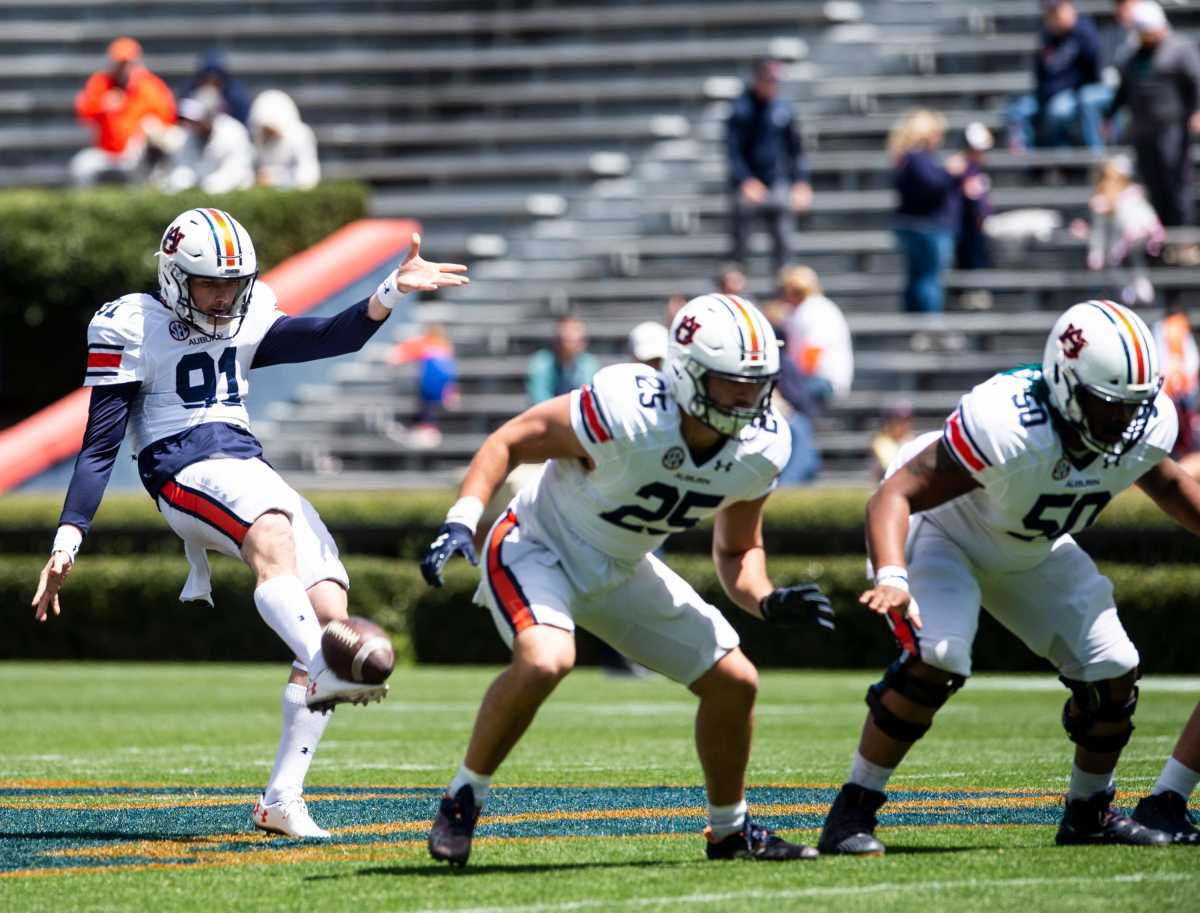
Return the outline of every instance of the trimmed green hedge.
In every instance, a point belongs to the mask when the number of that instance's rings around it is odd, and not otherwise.
[[[38,626],[28,606],[44,558],[0,558],[0,599],[12,609],[6,637],[0,641],[0,658],[56,658],[210,660],[286,660],[286,651],[258,617],[252,601],[253,578],[240,562],[213,559],[215,608],[176,601],[187,572],[183,558],[82,558],[63,593],[64,616]],[[497,663],[506,661],[507,653],[487,613],[471,603],[478,573],[460,560],[450,566],[446,587],[436,590],[423,585],[414,562],[352,557],[346,561],[351,577],[351,613],[370,616],[391,631],[401,661],[432,663]],[[676,554],[668,562],[710,600],[723,608],[742,636],[747,654],[762,666],[882,668],[897,652],[884,622],[859,607],[856,600],[864,585],[864,567],[860,557],[776,557],[768,566],[779,584],[814,578],[828,591],[838,612],[838,631],[830,637],[806,630],[779,630],[758,622],[731,606],[720,590],[710,559]],[[1144,669],[1156,673],[1196,673],[1195,645],[1200,639],[1200,618],[1194,608],[1195,593],[1200,590],[1200,569],[1187,566],[1148,568],[1127,564],[1104,565],[1115,586],[1124,624],[1142,653]],[[974,650],[978,670],[1043,670],[1049,667],[985,615]],[[580,660],[585,663],[595,659],[595,641],[580,637]]]
[[[165,227],[180,212],[193,206],[217,206],[231,212],[251,232],[262,272],[316,243],[338,228],[366,215],[369,188],[356,182],[331,182],[306,191],[283,191],[261,188],[220,195],[191,191],[173,195],[131,188],[102,188],[85,191],[26,189],[0,192],[0,340],[4,341],[0,390],[9,407],[32,411],[80,384],[86,325],[98,306],[124,293],[157,288],[157,263],[153,256]]]
[[[323,492],[310,495],[344,553],[409,558],[417,557],[432,538],[454,496],[454,492],[444,491]],[[764,537],[771,554],[846,555],[862,554],[864,505],[871,492],[866,489],[796,489],[779,491],[768,501]],[[1078,537],[1098,560],[1138,561],[1150,564],[1194,561],[1200,552],[1200,543],[1170,520],[1141,491],[1129,490],[1114,499],[1095,526]],[[153,503],[143,494],[107,496],[96,517],[95,532],[85,547],[85,554],[177,554],[180,546],[175,537],[163,535],[164,526]],[[19,553],[47,548],[62,505],[61,495],[31,495],[0,498],[0,552]],[[669,547],[674,554],[707,554],[710,547],[709,523],[671,538]],[[503,506],[498,498],[491,506],[493,513]]]

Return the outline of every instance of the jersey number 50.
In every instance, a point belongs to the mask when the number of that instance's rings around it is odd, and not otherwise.
[[[1106,491],[1096,491],[1079,496],[1072,494],[1042,494],[1026,515],[1022,518],[1024,529],[1036,531],[1035,535],[1025,535],[1009,531],[1009,535],[1025,541],[1033,541],[1042,537],[1051,540],[1090,526],[1111,499],[1111,493]],[[1061,520],[1046,515],[1047,511],[1068,510],[1066,516]],[[1084,520],[1084,512],[1090,509],[1090,512]]]
[[[182,357],[176,368],[176,391],[187,409],[201,408],[221,402],[228,404],[241,404],[237,374],[237,347],[229,347],[222,351],[216,363],[208,352],[193,352]],[[226,395],[222,401],[217,395],[217,372],[224,373],[226,380]],[[194,372],[199,372],[199,382],[193,382]]]

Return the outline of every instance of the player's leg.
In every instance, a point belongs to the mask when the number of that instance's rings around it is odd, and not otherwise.
[[[442,799],[427,841],[431,857],[458,865],[467,864],[474,828],[489,794],[492,776],[531,724],[539,707],[575,664],[574,622],[570,611],[575,592],[552,552],[543,544],[527,539],[510,511],[497,520],[485,543],[481,564],[481,581],[475,601],[489,609],[500,634],[512,651],[511,664],[490,684],[478,711],[464,760]]]
[[[815,850],[785,840],[752,822],[744,795],[758,682],[757,670],[738,647],[738,636],[721,613],[659,559],[652,555],[641,561],[630,579],[610,590],[580,600],[575,613],[579,623],[633,660],[686,686],[699,697],[695,728],[696,747],[705,778],[709,822],[706,832],[706,853],[710,859],[745,858],[769,860],[816,858]]]
[[[900,657],[866,693],[868,711],[846,783],[842,786],[825,820],[818,845],[820,852],[853,855],[882,855],[886,847],[875,837],[878,811],[886,801],[886,784],[911,747],[928,732],[938,709],[964,684],[971,671],[971,650],[978,624],[979,590],[968,561],[957,545],[929,523],[917,520],[910,538],[908,561],[910,589],[920,609],[924,627],[918,631],[903,617],[888,618],[902,650]]]
[[[1111,585],[1083,550],[1067,536],[1056,542],[1050,556],[1036,567],[1017,574],[982,574],[983,601],[991,614],[1036,653],[1054,663],[1071,694],[1063,708],[1062,723],[1075,748],[1065,807],[1056,840],[1059,844],[1118,843],[1137,845],[1163,845],[1170,842],[1169,836],[1140,825],[1110,806],[1115,793],[1113,777],[1121,752],[1134,730],[1132,719],[1137,703],[1138,653],[1118,619]]]
[[[331,835],[313,821],[302,796],[305,779],[325,730],[332,718],[332,709],[322,711],[310,709],[306,703],[307,669],[297,660],[292,667],[282,695],[282,729],[272,771],[263,794],[253,811],[254,824],[261,829],[299,837],[327,837]],[[308,588],[308,598],[323,628],[330,620],[347,618],[347,593],[341,582],[325,579]]]
[[[1188,802],[1200,779],[1200,704],[1196,705],[1188,721],[1150,794],[1140,801],[1132,816],[1139,824],[1171,834],[1175,844],[1200,846],[1200,831],[1187,807]]]

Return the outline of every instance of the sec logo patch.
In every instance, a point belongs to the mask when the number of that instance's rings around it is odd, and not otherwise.
[[[184,323],[177,320],[172,320],[169,325],[169,332],[172,338],[177,341],[182,341],[187,339],[190,334],[190,328]]]
[[[683,464],[685,457],[684,451],[681,447],[675,446],[667,450],[664,454],[662,460],[662,464],[666,469],[671,470],[677,469]]]

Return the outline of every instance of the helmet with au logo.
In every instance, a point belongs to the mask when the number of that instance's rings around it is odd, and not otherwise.
[[[1084,445],[1095,452],[1118,457],[1135,445],[1145,433],[1154,409],[1154,400],[1163,382],[1154,338],[1143,320],[1130,310],[1109,300],[1093,300],[1073,305],[1058,318],[1047,339],[1043,359],[1043,372],[1054,408],[1079,435]]]
[[[779,344],[770,323],[750,301],[735,295],[707,294],[690,300],[677,314],[670,328],[667,362],[664,373],[673,396],[685,412],[722,434],[735,438],[745,428],[763,417],[769,407],[773,387],[780,370]],[[746,405],[731,405],[719,402],[710,395],[708,380],[713,377],[756,386],[753,401]]]
[[[257,273],[257,260],[252,240],[244,228],[226,212],[213,208],[197,208],[182,213],[166,228],[157,252],[160,293],[164,302],[179,318],[210,338],[230,338],[239,331],[248,307]],[[196,307],[191,286],[192,277],[237,280],[231,304],[218,311],[203,311]]]

